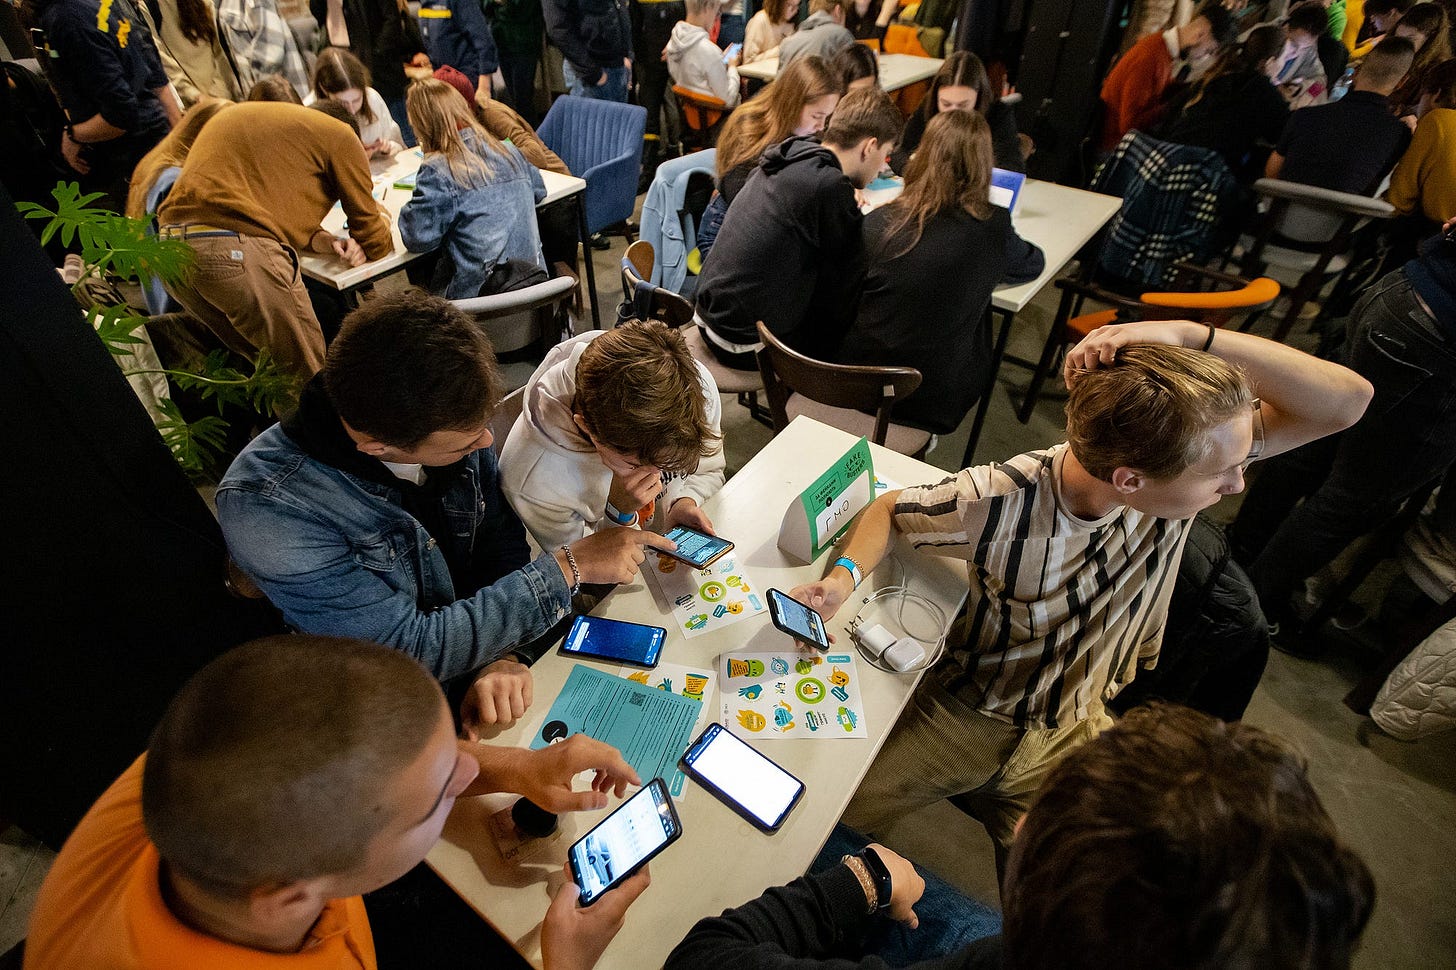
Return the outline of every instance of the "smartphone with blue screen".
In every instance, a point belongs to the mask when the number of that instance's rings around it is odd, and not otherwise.
[[[830,646],[823,619],[818,612],[777,589],[767,590],[767,596],[772,622],[780,630],[799,640],[813,645],[823,650],[828,650]]]
[[[610,660],[650,668],[657,666],[666,636],[665,628],[593,616],[578,616],[564,640],[560,651],[565,655]]]
[[[682,828],[678,814],[662,778],[654,778],[571,847],[568,857],[574,880],[581,889],[580,904],[590,906],[604,894],[635,873],[680,837]]]
[[[732,60],[732,58],[741,53],[744,44],[735,42],[730,44],[724,51],[722,59],[725,64]]]
[[[683,526],[678,526],[665,533],[665,537],[676,543],[676,549],[672,551],[661,550],[658,554],[672,557],[700,569],[705,568],[732,550],[735,546],[732,542]]]

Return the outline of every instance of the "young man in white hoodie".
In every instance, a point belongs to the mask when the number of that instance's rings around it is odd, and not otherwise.
[[[657,321],[632,321],[557,347],[549,354],[525,386],[523,409],[511,432],[501,458],[503,493],[540,548],[550,550],[612,527],[642,527],[664,532],[681,524],[712,535],[714,526],[699,506],[724,483],[720,396],[710,372],[693,358],[680,334]]]
[[[721,6],[719,0],[686,0],[686,18],[676,24],[664,52],[673,84],[720,99],[729,107],[737,106],[740,99],[740,83],[737,68],[741,61],[741,49],[728,57],[712,40],[710,32],[720,15]]]

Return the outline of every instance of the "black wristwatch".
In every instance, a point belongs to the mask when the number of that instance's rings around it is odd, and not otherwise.
[[[861,859],[875,884],[877,896],[876,912],[882,912],[889,909],[893,889],[891,873],[877,853],[872,847],[867,846],[855,855]]]

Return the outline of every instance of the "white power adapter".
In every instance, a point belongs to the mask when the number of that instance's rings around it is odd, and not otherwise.
[[[854,631],[854,635],[860,645],[875,661],[886,664],[894,670],[903,672],[914,668],[925,659],[925,651],[919,642],[907,636],[896,639],[882,624],[875,624],[868,628]]]

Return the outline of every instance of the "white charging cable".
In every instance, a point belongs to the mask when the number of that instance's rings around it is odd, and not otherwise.
[[[929,598],[902,585],[885,587],[864,598],[854,618],[846,628],[862,656],[877,668],[888,672],[907,673],[926,669],[938,661],[944,651],[949,628],[944,611]],[[902,632],[897,636],[881,623],[865,624],[864,613],[871,604],[882,601],[886,603],[893,598],[897,600],[896,624]],[[935,630],[926,636],[910,629],[904,618],[906,604],[913,604],[922,609],[931,617]]]

